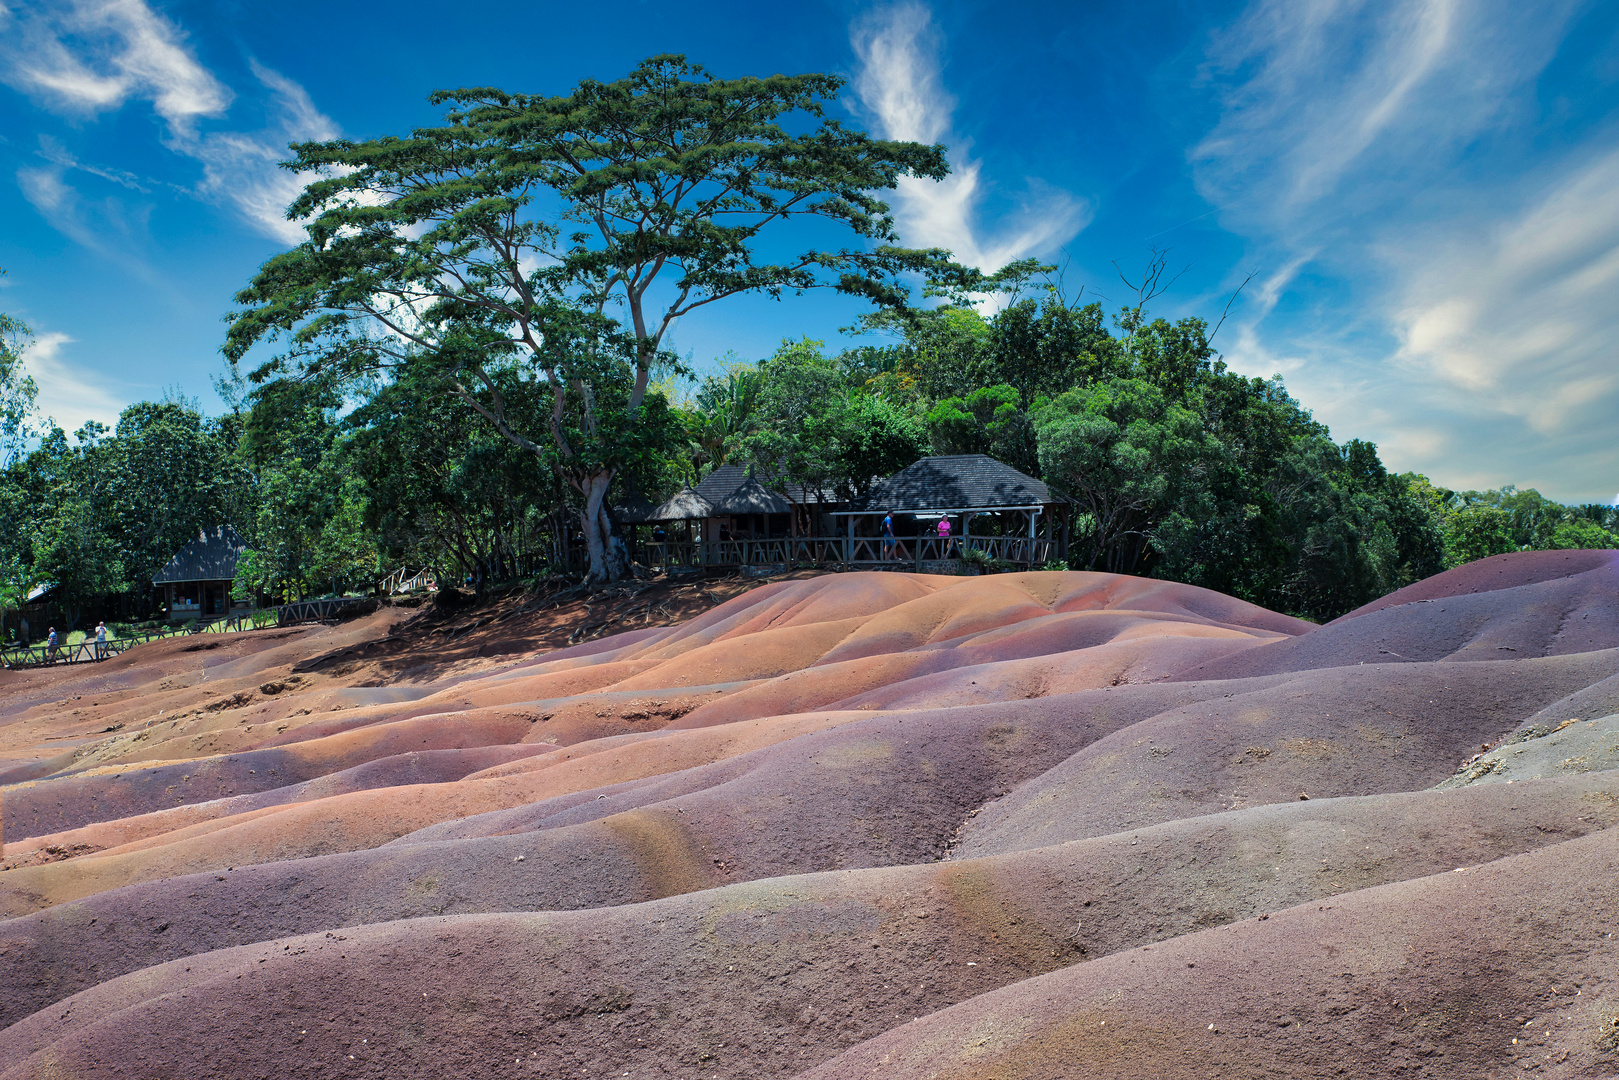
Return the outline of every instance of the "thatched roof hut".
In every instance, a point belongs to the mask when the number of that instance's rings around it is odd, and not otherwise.
[[[713,503],[713,513],[717,515],[766,514],[788,514],[792,508],[787,498],[781,494],[767,488],[757,480],[749,476],[727,496]]]
[[[715,510],[708,501],[689,487],[684,487],[664,503],[653,509],[646,521],[701,520],[713,516]]]

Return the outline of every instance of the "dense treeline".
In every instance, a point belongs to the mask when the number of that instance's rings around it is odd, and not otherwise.
[[[846,500],[925,454],[987,453],[1043,480],[1072,503],[1068,566],[1181,580],[1322,620],[1461,561],[1525,547],[1618,546],[1612,507],[1563,507],[1531,491],[1453,492],[1385,469],[1373,444],[1335,439],[1281,384],[1228,371],[1203,320],[1150,318],[1146,305],[1160,291],[1161,252],[1132,287],[1137,302],[1111,314],[1037,283],[1051,268],[1020,261],[989,275],[956,263],[948,250],[901,247],[885,196],[902,180],[940,180],[950,171],[945,147],[875,139],[827,115],[844,82],[831,74],[719,79],[679,56],[656,56],[613,83],[583,80],[571,93],[549,98],[484,88],[435,92],[444,122],[402,136],[294,144],[287,168],[312,180],[287,209],[307,238],[267,261],[235,297],[224,346],[234,411],[212,419],[181,398],[131,406],[111,433],[92,423],[69,437],[51,422],[31,431],[34,389],[19,360],[27,328],[0,315],[0,603],[13,610],[41,583],[55,583],[66,622],[109,594],[126,615],[151,609],[153,573],[198,528],[231,523],[248,542],[236,589],[263,602],[360,589],[401,565],[482,583],[580,569],[595,583],[622,578],[630,551],[613,507],[663,498],[721,464],[749,463],[764,480]],[[668,331],[690,312],[743,295],[779,297],[829,289],[871,304],[849,349],[801,338],[754,362],[732,358],[699,382],[669,348]],[[788,221],[811,222],[821,246],[794,252]]]
[[[1109,320],[1098,305],[1067,305],[1053,293],[986,316],[964,302],[871,321],[886,341],[833,352],[816,340],[789,341],[757,363],[731,357],[700,382],[670,374],[651,384],[646,406],[659,415],[622,454],[612,502],[636,495],[657,502],[723,463],[757,464],[761,475],[847,498],[925,454],[986,452],[1046,481],[1076,504],[1069,566],[1170,578],[1230,593],[1320,621],[1452,565],[1512,549],[1619,546],[1613,506],[1565,507],[1532,491],[1451,492],[1415,474],[1389,474],[1369,442],[1339,442],[1273,379],[1250,379],[1228,371],[1209,345],[1202,321],[1150,319],[1133,307]],[[238,587],[261,601],[365,590],[391,568],[429,566],[482,583],[578,569],[580,492],[448,395],[404,377],[346,401],[320,382],[272,381],[250,393],[235,412],[211,418],[183,398],[130,405],[111,432],[91,422],[70,436],[52,423],[28,432],[30,387],[12,362],[6,391],[16,403],[0,485],[0,570],[10,611],[40,582],[59,584],[62,617],[72,626],[91,608],[133,619],[153,610],[152,575],[201,527],[230,522],[250,543]],[[513,378],[503,388],[508,415],[538,422],[550,402],[536,384]]]

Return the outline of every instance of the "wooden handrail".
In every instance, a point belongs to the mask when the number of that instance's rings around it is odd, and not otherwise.
[[[940,537],[926,534],[913,537],[896,537],[891,550],[885,551],[881,536],[793,537],[699,541],[650,541],[637,546],[648,565],[667,569],[681,567],[787,565],[892,565],[903,562],[916,565],[963,559],[966,548],[981,550],[990,559],[1031,566],[1047,563],[1056,544],[1052,540],[1024,537]]]
[[[219,617],[206,622],[198,621],[98,643],[92,638],[69,645],[57,645],[54,650],[44,645],[18,646],[0,649],[0,664],[7,668],[46,666],[58,663],[85,663],[107,659],[147,641],[206,633],[227,633],[333,619],[346,607],[364,601],[364,596],[304,601]]]

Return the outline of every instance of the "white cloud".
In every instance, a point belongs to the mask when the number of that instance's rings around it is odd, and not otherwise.
[[[56,139],[48,135],[40,135],[39,156],[57,166],[67,169],[79,170],[112,182],[132,190],[149,193],[149,189],[136,175],[125,170],[117,170],[81,162]]]
[[[1619,155],[1598,135],[1555,156],[1521,149],[1536,122],[1535,81],[1564,40],[1574,3],[1516,6],[1499,0],[1463,5],[1450,0],[1256,0],[1232,28],[1215,39],[1206,73],[1220,86],[1223,109],[1217,125],[1189,152],[1199,190],[1220,207],[1221,223],[1250,240],[1249,257],[1280,269],[1244,300],[1229,359],[1240,371],[1285,373],[1294,392],[1331,424],[1338,438],[1370,437],[1393,467],[1418,469],[1451,486],[1527,485],[1571,501],[1606,498],[1619,478],[1619,447],[1607,436],[1619,414],[1619,309]]]
[[[149,281],[155,280],[155,274],[138,253],[146,240],[148,208],[138,207],[132,211],[118,198],[86,199],[66,178],[67,166],[55,163],[37,167],[25,167],[17,171],[16,178],[25,198],[55,229],[82,246],[123,266]]]
[[[251,67],[255,76],[271,93],[277,119],[269,129],[251,134],[226,132],[207,135],[189,152],[205,165],[201,191],[211,199],[227,201],[260,232],[291,245],[306,238],[301,226],[286,219],[286,208],[311,177],[294,174],[280,168],[278,163],[288,156],[287,145],[292,142],[329,140],[340,134],[336,124],[316,108],[301,85],[255,62]]]
[[[1470,138],[1500,124],[1510,95],[1534,77],[1555,50],[1576,0],[1558,0],[1530,7],[1496,2],[1463,5],[1453,0],[1256,0],[1234,26],[1214,39],[1207,74],[1220,89],[1224,104],[1218,125],[1190,152],[1200,193],[1224,210],[1223,219],[1244,229],[1294,233],[1342,223],[1342,218],[1380,205],[1451,169],[1454,152]]]
[[[1402,342],[1399,360],[1425,372],[1484,407],[1523,418],[1539,435],[1554,436],[1603,422],[1619,411],[1619,152],[1610,152],[1563,179],[1527,208],[1481,234],[1443,245],[1434,242],[1406,279],[1395,321]]]
[[[285,219],[285,208],[306,181],[279,168],[290,141],[331,139],[339,133],[336,124],[317,109],[301,85],[254,62],[252,72],[267,94],[271,121],[262,131],[203,131],[201,119],[224,116],[235,95],[195,57],[181,29],[140,0],[73,0],[32,9],[25,17],[8,16],[16,25],[0,41],[0,79],[35,96],[51,109],[82,116],[122,107],[131,101],[146,101],[167,124],[166,147],[202,165],[202,177],[192,190],[202,198],[232,207],[254,230],[289,244],[302,239],[302,230]],[[128,172],[80,163],[61,145],[42,138],[42,153],[57,171],[29,170],[23,186],[31,202],[67,235],[82,243],[91,235],[64,212],[71,189],[62,180],[62,169],[74,168],[143,192],[146,188]]]
[[[231,92],[193,57],[179,28],[139,0],[78,0],[72,3],[36,7],[22,17],[0,50],[0,79],[69,111],[92,113],[120,107],[131,98],[146,99],[168,124],[172,135],[180,139],[194,133],[197,118],[222,115],[232,100]]]
[[[894,211],[899,234],[911,245],[949,248],[959,262],[990,272],[1016,259],[1050,253],[1077,234],[1091,219],[1090,205],[1072,194],[1038,183],[1031,184],[1020,209],[991,230],[981,225],[979,209],[987,189],[980,163],[966,152],[961,138],[952,138],[951,121],[955,100],[944,88],[939,55],[942,41],[927,9],[917,3],[903,3],[874,13],[853,25],[852,43],[861,65],[854,82],[857,95],[886,138],[927,143],[952,142],[951,174],[942,182],[905,176],[898,181]]]
[[[25,367],[38,386],[37,406],[41,414],[52,418],[66,430],[72,432],[89,420],[94,420],[113,428],[129,397],[125,394],[116,394],[109,388],[111,381],[104,375],[83,373],[63,355],[65,347],[75,340],[63,332],[46,332],[38,335],[23,355]]]

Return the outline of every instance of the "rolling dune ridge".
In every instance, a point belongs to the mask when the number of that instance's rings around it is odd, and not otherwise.
[[[151,643],[100,665],[0,675],[0,1079],[104,1076],[1154,1077],[1619,1076],[1619,640],[1619,557],[1607,552],[1531,552],[1492,558],[1436,576],[1321,627],[1190,586],[1086,572],[960,577],[858,572],[767,582],[684,619],[549,652],[480,650],[450,665],[399,655],[411,616],[392,608],[344,625]]]

